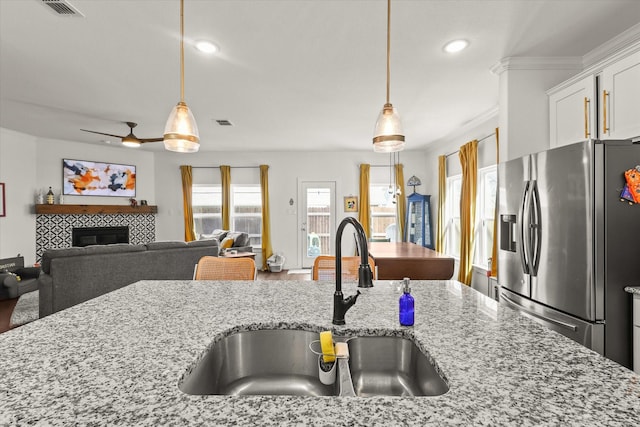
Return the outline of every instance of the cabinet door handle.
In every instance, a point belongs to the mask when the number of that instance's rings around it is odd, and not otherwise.
[[[590,134],[589,125],[589,106],[590,102],[589,98],[585,97],[584,100],[584,114],[585,134],[585,138],[589,138]]]
[[[603,90],[603,133],[606,134],[610,130],[607,126],[607,99],[610,93],[605,90]]]

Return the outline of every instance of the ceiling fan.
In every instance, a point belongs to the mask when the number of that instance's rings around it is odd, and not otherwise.
[[[164,140],[164,138],[140,138],[136,137],[133,133],[133,128],[137,127],[137,123],[131,122],[125,122],[130,129],[130,133],[128,135],[124,136],[117,135],[106,133],[83,129],[79,129],[86,132],[87,132],[119,138],[121,139],[123,145],[129,147],[138,148],[142,143],[155,142],[160,142]]]

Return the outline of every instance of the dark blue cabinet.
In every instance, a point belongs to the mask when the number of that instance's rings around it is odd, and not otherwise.
[[[432,227],[430,201],[430,195],[423,195],[414,192],[407,199],[407,205],[405,229],[405,241],[421,245],[434,250],[434,243]]]

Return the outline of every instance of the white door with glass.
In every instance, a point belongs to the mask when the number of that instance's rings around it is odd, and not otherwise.
[[[334,254],[335,218],[336,212],[335,191],[336,185],[334,181],[322,182],[300,181],[300,230],[299,237],[302,260],[301,264],[303,268],[311,268],[316,257],[321,254]]]

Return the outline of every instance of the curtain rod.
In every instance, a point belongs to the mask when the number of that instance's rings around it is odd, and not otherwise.
[[[192,166],[192,169],[206,168],[207,169],[220,168],[220,166]],[[259,168],[259,166],[229,166],[233,169],[242,168]]]
[[[493,136],[495,136],[495,132],[492,133],[478,140],[478,144],[479,143]],[[453,152],[445,155],[445,157],[449,157],[455,154],[459,153],[459,150],[457,150]]]

